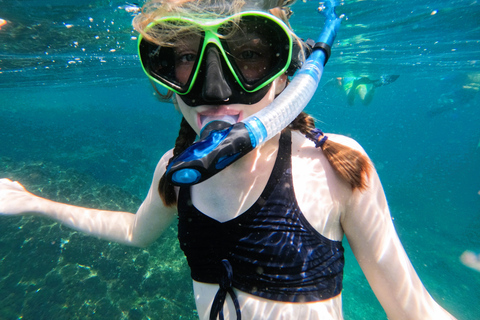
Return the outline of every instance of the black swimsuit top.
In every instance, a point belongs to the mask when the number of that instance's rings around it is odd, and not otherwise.
[[[287,131],[281,135],[277,158],[271,175],[263,192],[257,201],[246,211],[235,218],[222,223],[204,214],[193,206],[190,194],[190,187],[181,187],[178,200],[178,211],[179,215],[178,236],[181,248],[184,252],[191,270],[191,276],[195,281],[209,283],[219,283],[220,287],[212,307],[211,319],[222,318],[223,303],[227,293],[231,295],[237,307],[237,318],[240,317],[240,311],[232,287],[259,297],[277,301],[292,302],[308,302],[325,300],[338,295],[342,289],[343,268],[344,264],[342,241],[333,241],[323,236],[312,227],[302,213],[297,203],[293,187],[291,164],[291,132]]]

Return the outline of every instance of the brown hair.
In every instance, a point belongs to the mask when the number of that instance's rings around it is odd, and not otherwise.
[[[183,117],[182,119],[178,137],[177,137],[173,151],[173,156],[169,160],[167,167],[172,161],[175,157],[181,153],[187,148],[194,142],[196,137],[196,133],[193,129]],[[174,185],[167,179],[164,173],[159,182],[158,189],[159,194],[165,206],[170,207],[176,204],[176,195],[174,189]]]
[[[350,184],[352,190],[357,190],[364,191],[367,187],[367,180],[372,168],[372,165],[368,157],[360,152],[351,148],[327,139],[324,134],[316,130],[314,120],[310,115],[303,112],[288,126],[287,130],[297,130],[304,134],[318,145],[324,153],[327,159],[334,170],[341,178]],[[169,163],[195,141],[196,134],[184,118],[182,119],[179,135],[176,140],[173,156],[169,161]],[[177,198],[174,189],[174,185],[168,180],[164,174],[160,180],[158,188],[159,194],[165,206],[171,206],[176,205]]]

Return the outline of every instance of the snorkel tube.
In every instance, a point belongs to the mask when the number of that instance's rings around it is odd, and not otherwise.
[[[335,4],[333,0],[329,0],[318,9],[326,18],[325,25],[317,41],[313,47],[313,51],[291,82],[271,104],[255,114],[233,125],[223,121],[212,121],[203,128],[200,136],[200,140],[193,144],[173,160],[167,168],[166,176],[174,185],[181,186],[199,183],[211,177],[262,143],[270,139],[286,127],[302,112],[313,96],[317,88],[323,73],[324,66],[328,60],[332,46],[341,22],[335,11]]]

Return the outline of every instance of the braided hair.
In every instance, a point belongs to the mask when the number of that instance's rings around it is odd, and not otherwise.
[[[173,156],[169,160],[167,167],[173,160],[177,156],[194,143],[196,137],[196,133],[193,129],[183,117],[182,119],[178,137],[177,137],[173,151]],[[165,173],[161,178],[159,182],[158,191],[161,198],[165,206],[170,207],[177,204],[176,194],[174,189],[174,185],[167,179]]]

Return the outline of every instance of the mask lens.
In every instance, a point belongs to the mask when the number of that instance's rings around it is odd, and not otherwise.
[[[164,41],[161,45],[155,44],[144,39],[140,44],[140,54],[143,67],[150,76],[180,93],[185,93],[188,89],[196,69],[198,62],[200,49],[203,42],[203,34],[194,31],[192,26],[183,23],[175,22],[175,29],[180,30],[188,30],[179,32],[170,41]],[[147,32],[165,34],[166,26],[156,25]],[[170,25],[167,32],[171,32],[172,28]]]
[[[286,70],[290,62],[291,54],[291,37],[283,27],[274,20],[259,14],[245,13],[239,20],[233,19],[216,26],[206,28],[208,34],[207,38],[209,43],[213,41],[220,41],[222,47],[228,60],[230,70],[246,91],[253,92],[264,86],[280,73]],[[205,33],[201,24],[197,24],[176,18],[162,20],[146,30],[152,37],[162,39],[162,44],[155,44],[143,38],[139,45],[140,58],[145,72],[152,78],[178,93],[185,94],[190,91],[201,64],[200,59],[205,40]]]
[[[287,66],[289,62],[290,38],[282,28],[274,21],[261,16],[248,15],[243,17],[237,26],[231,21],[218,30],[221,37],[222,44],[227,52],[227,56],[237,75],[247,89],[252,90],[270,79]]]

